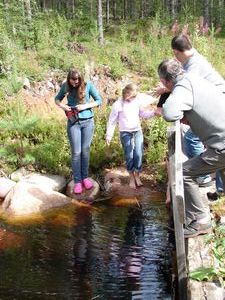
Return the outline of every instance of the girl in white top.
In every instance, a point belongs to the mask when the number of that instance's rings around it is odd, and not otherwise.
[[[139,187],[143,185],[140,179],[139,173],[140,173],[142,167],[143,149],[143,135],[141,127],[140,117],[145,118],[152,118],[155,114],[155,110],[143,110],[146,106],[153,103],[153,99],[151,96],[139,93],[135,84],[129,84],[122,90],[122,98],[120,98],[113,104],[111,112],[108,120],[106,138],[107,145],[109,145],[113,136],[114,132],[117,122],[119,123],[120,139],[123,147],[126,164],[127,169],[130,175],[130,180],[129,187],[134,188]]]

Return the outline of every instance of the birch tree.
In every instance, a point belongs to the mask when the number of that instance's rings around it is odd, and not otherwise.
[[[104,44],[103,28],[103,24],[102,9],[102,0],[98,0],[98,22],[99,38],[99,43],[102,47]]]
[[[176,0],[171,0],[170,3],[170,7],[171,17],[174,18],[175,18],[176,12]]]
[[[26,17],[29,22],[32,20],[31,5],[30,0],[24,0],[24,4]]]
[[[110,5],[110,1],[108,0],[106,0],[106,23],[109,24],[109,15]]]

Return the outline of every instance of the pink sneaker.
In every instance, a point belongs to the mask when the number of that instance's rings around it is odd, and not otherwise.
[[[82,185],[81,183],[75,183],[74,186],[73,192],[76,194],[81,194],[83,192]]]
[[[91,180],[87,178],[85,178],[82,182],[84,187],[86,187],[84,188],[88,190],[92,188],[93,188],[93,184]]]

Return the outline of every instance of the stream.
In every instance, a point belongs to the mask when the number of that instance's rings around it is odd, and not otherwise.
[[[27,299],[74,299],[86,300],[93,299],[103,300],[118,299],[144,299],[148,300],[163,299],[171,299],[171,249],[167,227],[168,221],[168,216],[162,194],[154,194],[149,196],[144,196],[138,200],[136,205],[128,203],[121,205],[116,205],[111,201],[101,202],[92,206],[82,205],[78,207],[74,205],[52,211],[46,215],[29,222],[22,220],[13,223],[1,220],[0,227],[3,232],[0,236],[0,300]]]

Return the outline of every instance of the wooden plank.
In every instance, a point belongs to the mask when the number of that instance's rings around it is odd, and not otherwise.
[[[185,246],[183,230],[183,226],[185,218],[184,207],[183,177],[182,164],[182,158],[181,139],[180,122],[176,121],[173,127],[169,128],[168,133],[169,164],[169,168],[168,173],[171,192],[173,212],[174,226],[175,232],[176,250],[178,281],[179,299],[186,300],[187,298],[187,272],[186,261]]]
[[[216,263],[214,258],[211,254],[212,248],[211,250],[212,245],[206,242],[205,236],[199,236],[192,239],[188,239],[188,253],[187,257],[188,267],[189,272],[193,271],[200,267],[210,267]],[[218,300],[224,300],[224,288],[222,283],[218,281],[214,282],[203,281],[201,282],[189,279],[188,282],[188,300],[199,300],[203,299]]]

